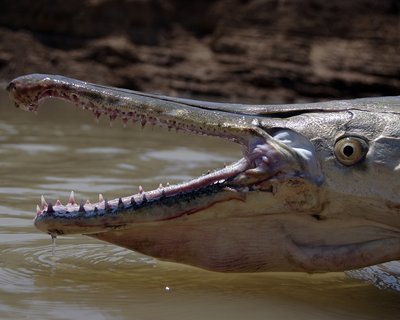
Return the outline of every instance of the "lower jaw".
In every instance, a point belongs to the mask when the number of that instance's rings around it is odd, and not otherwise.
[[[219,203],[235,200],[244,201],[246,196],[243,192],[239,192],[233,189],[215,186],[214,188],[206,188],[195,195],[189,192],[176,197],[166,198],[155,201],[148,201],[138,209],[133,207],[119,210],[114,212],[88,216],[83,215],[69,215],[68,213],[63,216],[59,215],[55,216],[49,215],[43,216],[37,215],[34,221],[35,226],[42,231],[53,235],[76,234],[89,234],[114,230],[120,230],[129,229],[131,225],[150,222],[160,222],[174,219],[199,213]]]

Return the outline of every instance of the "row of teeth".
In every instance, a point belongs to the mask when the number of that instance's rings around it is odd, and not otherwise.
[[[116,118],[120,118],[125,128],[130,120],[134,124],[139,122],[143,129],[148,124],[154,126],[159,125],[157,126],[165,127],[169,130],[174,129],[177,131],[182,130],[191,132],[200,135],[207,135],[206,128],[200,127],[199,128],[193,124],[187,124],[174,119],[168,119],[160,118],[155,115],[145,114],[135,111],[121,111],[99,105],[97,105],[91,101],[80,100],[80,98],[74,93],[59,92],[55,89],[46,91],[39,97],[39,101],[46,96],[58,97],[69,100],[82,109],[91,111],[94,115],[97,122],[101,115],[108,116],[110,121],[110,127]],[[32,111],[36,110],[37,106],[33,106]]]
[[[143,203],[147,201],[146,195],[143,189],[140,186],[140,195],[141,199],[139,199],[139,195],[134,195],[130,197],[125,198],[121,198],[108,201],[104,198],[102,194],[99,194],[99,202],[93,204],[88,200],[84,203],[78,205],[75,199],[74,191],[71,192],[67,205],[63,205],[59,199],[53,204],[46,201],[43,195],[41,197],[41,204],[36,206],[36,210],[38,214],[45,213],[43,212],[52,213],[58,211],[70,211],[68,212],[76,211],[84,213],[87,211],[95,211],[101,209],[107,210],[110,209],[125,207],[129,205],[138,205]]]
[[[112,126],[112,122],[117,118],[121,118],[123,126],[126,127],[128,122],[136,123],[139,122],[144,129],[145,124],[165,126],[170,130],[173,128],[176,130],[188,130],[200,134],[205,134],[194,126],[179,122],[174,119],[168,120],[160,119],[152,115],[142,114],[135,111],[130,111],[128,112],[115,110],[111,108],[104,107],[96,105],[91,101],[80,100],[78,96],[74,93],[59,92],[57,89],[51,89],[43,92],[38,98],[39,101],[47,96],[57,97],[69,100],[84,110],[88,110],[92,111],[95,117],[96,121],[98,121],[101,115],[105,115],[109,117],[110,122],[110,126]],[[36,112],[39,104],[30,104],[30,111]]]
[[[121,208],[121,207],[140,205],[148,200],[145,192],[142,186],[139,186],[139,193],[131,196],[107,201],[102,194],[99,194],[99,202],[93,204],[88,200],[85,202],[80,204],[76,203],[74,191],[71,191],[67,204],[63,205],[59,199],[53,204],[46,201],[43,195],[41,197],[41,203],[36,208],[38,214],[45,212],[52,213],[52,212],[64,210],[69,211],[79,211],[77,212],[95,211],[99,209],[108,209]],[[152,200],[157,197],[154,197],[154,193],[158,191],[161,197],[166,196],[164,187],[161,183],[158,189],[149,192],[152,199]],[[170,185],[167,182],[167,189]]]
[[[99,201],[96,203],[92,203],[88,200],[80,204],[76,203],[74,191],[71,191],[67,204],[63,205],[59,199],[54,204],[46,201],[43,195],[41,197],[40,205],[37,205],[36,210],[39,215],[46,213],[63,212],[75,212],[84,213],[88,211],[93,211],[95,212],[99,210],[111,211],[117,209],[122,209],[127,207],[138,206],[150,201],[156,200],[177,194],[177,192],[172,190],[175,187],[170,187],[169,182],[165,188],[161,183],[157,189],[145,192],[142,186],[139,186],[139,193],[131,196],[110,200],[105,199],[102,194],[99,194]],[[217,184],[225,182],[225,180],[221,180],[213,183]]]
[[[117,112],[114,110],[106,109],[102,109],[102,111],[99,111],[86,106],[82,106],[83,109],[91,110],[95,117],[96,122],[98,122],[101,115],[108,116],[110,125],[111,127],[115,119],[119,118],[122,120],[122,124],[125,129],[130,120],[133,124],[140,123],[142,130],[146,125],[157,126],[167,128],[169,132],[173,129],[178,132],[179,131],[188,131],[195,134],[200,135],[206,135],[205,131],[202,131],[194,125],[188,125],[184,123],[178,122],[175,120],[167,120],[158,118],[154,116],[150,116],[134,112]]]

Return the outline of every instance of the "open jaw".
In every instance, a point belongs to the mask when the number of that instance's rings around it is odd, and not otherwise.
[[[49,203],[42,197],[35,220],[36,228],[53,235],[78,233],[83,234],[92,234],[112,230],[128,228],[134,223],[149,222],[169,220],[199,212],[217,203],[232,200],[243,200],[247,193],[254,191],[271,193],[273,188],[270,180],[289,176],[306,178],[320,184],[322,176],[312,150],[291,138],[290,130],[271,128],[270,133],[258,127],[255,118],[242,114],[235,114],[207,109],[191,105],[185,100],[150,95],[126,90],[100,86],[58,76],[32,75],[13,79],[7,89],[16,106],[29,111],[36,112],[42,99],[54,97],[70,101],[82,109],[90,110],[97,117],[105,115],[112,119],[121,118],[124,124],[129,121],[138,122],[143,126],[147,123],[170,129],[172,128],[196,134],[216,136],[231,140],[240,144],[243,150],[243,158],[234,163],[187,182],[174,185],[162,186],[149,192],[140,188],[137,194],[106,201],[101,194],[97,203],[77,203],[72,192],[67,204],[63,204],[58,200],[54,203]]]

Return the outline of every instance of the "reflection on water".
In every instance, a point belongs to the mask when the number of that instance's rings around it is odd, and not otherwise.
[[[154,188],[161,182],[176,182],[190,178],[238,158],[240,150],[217,140],[183,135],[150,129],[124,128],[117,123],[110,128],[106,120],[96,126],[91,115],[67,108],[65,104],[50,102],[36,116],[12,108],[3,96],[0,106],[0,319],[69,319],[74,318],[99,319],[272,319],[398,319],[400,296],[391,292],[379,290],[362,282],[350,279],[341,273],[317,275],[291,274],[218,274],[176,264],[160,262],[133,252],[83,236],[59,237],[53,253],[50,237],[35,230],[32,224],[35,205],[42,193],[50,200],[66,200],[73,189],[78,199],[96,199],[98,193],[103,193],[109,198],[135,193],[139,184],[145,188]]]

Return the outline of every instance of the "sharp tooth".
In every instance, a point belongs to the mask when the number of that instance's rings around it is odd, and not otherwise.
[[[38,204],[36,207],[36,209],[37,213],[41,213],[42,211],[40,207],[39,206]]]
[[[41,199],[41,208],[43,209],[48,206],[47,202],[46,202],[44,197],[42,194]]]
[[[110,114],[112,115],[109,115],[110,122],[110,126],[112,126],[112,120],[113,122],[116,118],[118,116],[114,114]]]
[[[60,200],[57,200],[55,204],[55,206],[62,206],[62,204]]]
[[[99,202],[103,202],[104,200],[104,198],[102,194],[99,194]]]
[[[159,189],[163,189],[163,186],[161,182],[159,185]]]
[[[144,190],[142,186],[140,184],[139,188],[139,192],[140,194],[144,193]]]
[[[170,185],[169,181],[168,183],[167,181],[166,186],[169,187]]]
[[[73,204],[77,203],[75,202],[74,191],[71,191],[70,196],[68,202],[68,203]]]
[[[95,117],[96,123],[99,123],[99,120],[101,113],[97,111],[92,112],[94,113]]]
[[[85,204],[87,205],[91,205],[91,203],[88,199]]]

